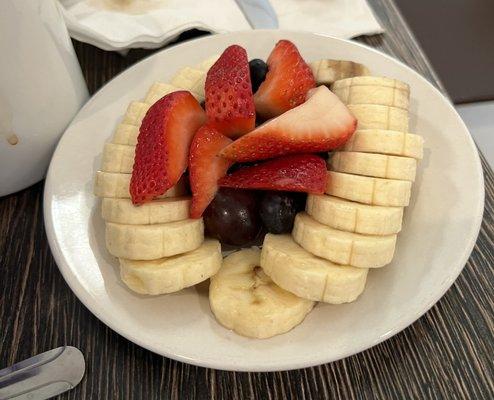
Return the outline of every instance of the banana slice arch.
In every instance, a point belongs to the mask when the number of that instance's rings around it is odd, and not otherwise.
[[[366,235],[338,230],[318,222],[305,213],[300,213],[296,216],[292,234],[294,240],[302,247],[313,254],[339,264],[352,266],[362,268],[376,268],[381,267],[387,264],[392,260],[394,253],[396,241],[396,234],[376,236]]]
[[[202,219],[187,219],[162,224],[142,225],[119,224],[111,222],[106,222],[106,245],[109,252],[116,257],[134,260],[152,260],[184,253],[198,248],[204,240],[204,225]]]
[[[139,260],[119,259],[120,265],[120,273],[122,281],[132,290],[141,294],[157,295],[162,294],[172,293],[197,284],[213,276],[220,269],[222,262],[221,247],[219,241],[208,239],[198,248],[189,252],[176,256],[147,261]]]
[[[297,244],[290,235],[277,235],[269,234],[265,236],[260,263],[265,273],[278,285],[302,298],[334,304],[340,304],[354,301],[364,291],[368,270],[364,268],[357,268],[346,265],[337,265],[325,259],[315,256]]]
[[[307,214],[322,224],[344,231],[360,233],[370,235],[388,235],[398,233],[402,228],[403,207],[396,207],[374,206],[350,201],[327,195],[315,195],[309,194],[307,198],[306,209]]]
[[[300,298],[276,285],[260,267],[260,251],[256,249],[245,249],[232,254],[224,259],[222,267],[215,276],[211,278],[209,297],[211,309],[219,323],[241,335],[258,339],[270,337],[287,332],[302,322],[305,317],[313,308],[314,302],[306,299]]]

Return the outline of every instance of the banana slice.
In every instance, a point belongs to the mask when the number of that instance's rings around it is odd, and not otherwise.
[[[338,230],[322,224],[318,222],[305,213],[298,213],[295,219],[292,235],[294,239],[301,247],[315,255],[336,263],[346,265],[362,268],[378,268],[390,263],[393,257],[396,241],[396,235],[376,236],[372,236]]]
[[[95,179],[94,189],[94,193],[97,197],[120,198],[128,199],[130,196],[129,188],[130,184],[131,174],[111,173],[109,172],[97,171]],[[171,188],[164,194],[157,198],[162,198],[184,196],[187,192],[187,180],[184,176],[175,186]]]
[[[315,302],[300,298],[276,285],[263,271],[260,267],[260,251],[256,249],[245,249],[230,255],[224,259],[222,267],[216,275],[211,278],[209,297],[211,309],[219,323],[241,335],[258,339],[267,338],[287,332],[302,322],[305,317],[313,308]]]
[[[385,155],[381,154],[356,152],[333,152],[329,161],[331,169],[337,172],[351,173],[353,174],[392,179],[406,180],[414,182],[415,178],[417,163],[416,159],[407,157]]]
[[[184,220],[189,218],[190,197],[180,197],[176,198],[170,198],[161,200],[157,200],[137,206],[133,205],[130,199],[106,198],[102,199],[102,216],[105,221],[123,224],[139,225],[168,223],[169,222]]]
[[[140,225],[118,224],[110,222],[106,222],[106,245],[109,252],[116,257],[134,260],[152,260],[184,253],[198,248],[202,243],[204,239],[204,225],[202,219],[188,219],[179,221],[161,224],[147,225]]]
[[[313,62],[309,64],[313,73],[315,79],[318,85],[330,85],[334,82],[346,78],[363,75],[369,75],[370,71],[364,65],[350,61],[340,60],[333,60],[325,59]]]
[[[375,129],[358,129],[346,143],[342,149],[346,151],[354,151],[372,153],[377,153],[408,157],[419,159],[423,158],[423,138],[418,135],[396,131]]]
[[[178,72],[171,81],[171,84],[181,89],[188,90],[196,97],[199,102],[203,101],[205,97],[205,86],[206,72],[195,68],[185,67]]]
[[[358,129],[375,129],[394,130],[402,132],[409,132],[409,124],[408,113],[405,109],[374,104],[347,104],[348,108],[358,121]]]
[[[206,59],[194,67],[197,69],[203,71],[207,73],[213,64],[219,59],[220,55],[218,54],[215,55],[210,57]]]
[[[296,244],[290,235],[277,235],[267,234],[264,240],[261,257],[261,266],[266,273],[278,285],[302,298],[334,304],[339,304],[353,301],[364,291],[368,270],[363,268],[358,268],[334,264],[329,261],[315,256]]]
[[[396,107],[408,110],[410,93],[408,85],[400,81],[393,79],[381,77],[367,76],[361,76],[335,81],[330,89],[341,99],[344,104],[375,104]]]
[[[153,104],[166,95],[175,91],[180,90],[179,88],[173,85],[166,83],[159,82],[155,82],[150,88],[147,93],[144,102],[149,104]]]
[[[132,146],[137,146],[137,140],[139,133],[139,127],[133,125],[121,123],[116,128],[112,139],[112,143],[116,144]]]
[[[403,207],[409,204],[412,183],[409,181],[385,179],[355,175],[331,171],[328,171],[328,177],[326,189],[327,194],[345,199],[362,203],[375,205]]]
[[[123,119],[122,123],[136,126],[139,128],[144,117],[149,109],[151,105],[146,103],[134,101],[129,104],[129,105]]]
[[[128,174],[132,173],[134,161],[135,146],[131,146],[111,143],[106,143],[104,148],[101,165],[101,170],[105,172],[109,172],[124,173]]]
[[[141,294],[157,295],[175,292],[194,285],[206,280],[212,276],[218,271],[222,264],[221,246],[217,240],[208,239],[198,248],[189,252],[176,256],[147,261],[131,260],[120,258],[120,273],[122,281],[132,290]]]
[[[306,213],[319,222],[330,227],[344,231],[372,235],[386,235],[395,234],[400,231],[402,226],[403,207],[395,207],[373,206],[349,201],[326,195],[313,195],[309,194],[307,198],[306,209]]]
[[[377,76],[357,76],[344,79],[340,79],[333,84],[332,88],[337,89],[349,87],[354,86],[377,86],[395,88],[402,91],[409,93],[410,90],[409,85],[401,81],[392,78]]]

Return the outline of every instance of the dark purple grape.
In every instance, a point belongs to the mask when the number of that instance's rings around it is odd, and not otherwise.
[[[203,216],[207,234],[212,237],[217,238],[221,243],[236,246],[243,246],[251,243],[260,233],[262,226],[259,216],[258,201],[256,193],[252,191],[227,188],[220,188],[214,199],[205,211]]]
[[[265,79],[266,75],[268,71],[268,66],[263,60],[259,59],[254,59],[249,62],[250,75],[251,79],[252,90],[254,94]]]
[[[268,232],[276,234],[287,233],[291,232],[296,214],[305,208],[306,195],[302,193],[284,192],[278,191],[274,191],[270,192],[266,192],[261,200],[260,207],[260,213],[261,219]]]

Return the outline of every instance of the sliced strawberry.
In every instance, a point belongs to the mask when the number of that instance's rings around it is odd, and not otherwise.
[[[308,154],[296,154],[266,161],[258,165],[242,168],[219,180],[219,186],[229,187],[243,189],[252,189],[275,190],[303,192],[318,194],[323,194],[325,190],[327,177],[326,164],[323,158],[316,155]]]
[[[254,95],[254,99],[257,113],[265,119],[275,117],[290,109],[299,105],[304,102],[308,91],[316,85],[311,69],[304,61],[295,45],[291,42],[287,40],[281,40],[276,44],[267,61],[268,67],[268,72],[264,81]]]
[[[214,197],[218,188],[217,181],[226,175],[228,169],[233,162],[219,156],[219,152],[225,147],[230,144],[232,140],[218,132],[215,128],[205,125],[199,129],[195,135],[190,148],[189,161],[189,176],[192,193],[192,201],[190,211],[190,218],[200,218],[202,214]]]
[[[356,129],[357,121],[343,103],[326,86],[322,86],[309,92],[307,101],[299,106],[267,122],[248,134],[242,137],[223,150],[222,156],[237,161],[252,161],[271,158],[286,154],[314,152],[322,152],[337,148],[346,142]]]
[[[214,127],[222,133],[230,137],[238,137],[254,129],[255,125],[255,108],[253,98],[247,53],[243,48],[237,45],[232,45],[226,49],[217,61],[208,71],[205,84],[205,96],[206,110],[208,118],[208,124]]]
[[[206,116],[203,110],[195,98],[187,91],[176,91],[165,96],[151,106],[144,118],[140,127],[130,186],[131,199],[134,204],[141,204],[149,201],[165,192],[176,184],[187,168],[189,149],[192,139],[198,128],[205,122]]]

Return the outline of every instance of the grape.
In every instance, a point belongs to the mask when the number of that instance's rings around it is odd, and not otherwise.
[[[268,66],[263,60],[259,59],[252,59],[249,63],[251,81],[252,89],[253,93],[255,93],[261,84],[265,79],[268,70]]]
[[[203,216],[207,234],[212,237],[217,238],[223,244],[238,246],[243,246],[251,243],[260,233],[262,226],[259,215],[257,194],[252,191],[227,188],[220,188],[214,199],[205,211]]]
[[[291,232],[296,214],[305,208],[305,203],[306,195],[302,193],[285,192],[277,191],[273,191],[271,192],[266,192],[261,200],[260,207],[260,214],[262,221],[268,232],[276,234],[287,233]]]

